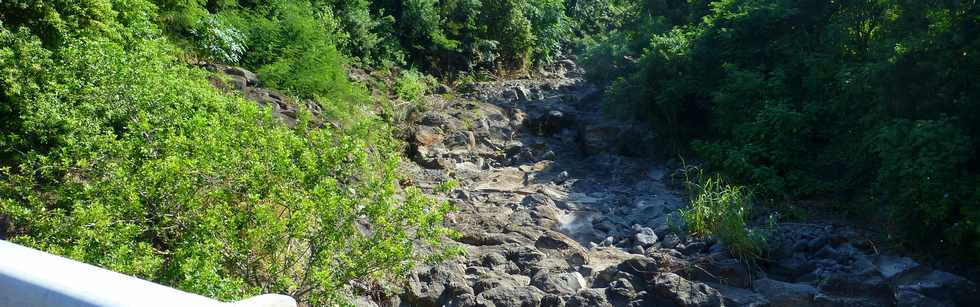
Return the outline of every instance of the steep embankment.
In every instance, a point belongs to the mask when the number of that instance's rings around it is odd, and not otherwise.
[[[598,115],[597,89],[581,79],[582,71],[569,61],[564,61],[539,80],[512,80],[479,84],[465,90],[462,98],[428,97],[434,109],[417,115],[411,141],[409,169],[416,175],[413,184],[456,204],[459,210],[447,218],[448,225],[462,233],[457,242],[467,253],[438,265],[417,267],[403,295],[385,300],[380,305],[425,306],[884,306],[951,306],[977,303],[976,285],[958,276],[926,267],[908,258],[879,254],[872,243],[855,230],[833,225],[779,225],[770,241],[773,251],[758,270],[750,269],[713,240],[696,240],[678,231],[682,222],[675,212],[686,204],[684,192],[671,181],[673,169],[663,162],[646,159],[658,144],[646,127],[605,119]],[[454,178],[460,182],[457,188],[442,197],[437,187]]]

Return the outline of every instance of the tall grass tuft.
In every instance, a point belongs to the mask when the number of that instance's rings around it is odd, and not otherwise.
[[[730,253],[746,262],[751,263],[758,259],[762,258],[766,243],[764,231],[753,229],[747,225],[747,221],[752,194],[745,187],[728,185],[718,176],[705,177],[701,169],[685,170],[685,184],[690,194],[690,207],[680,210],[682,217],[690,234],[695,236],[702,237],[716,236],[726,246]]]

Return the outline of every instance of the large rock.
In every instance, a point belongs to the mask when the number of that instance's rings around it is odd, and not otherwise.
[[[730,258],[710,262],[701,265],[702,270],[695,270],[694,277],[698,280],[708,282],[716,282],[743,288],[750,288],[752,281],[748,266],[736,259]]]
[[[819,291],[812,286],[805,284],[795,284],[778,281],[766,278],[754,281],[754,290],[768,299],[773,307],[798,307],[817,306],[814,301],[814,297]]]
[[[525,101],[530,99],[530,92],[525,87],[521,86],[516,86],[512,89],[513,92],[513,96],[518,99],[521,100],[525,100]]]
[[[824,292],[836,295],[850,297],[870,297],[883,298],[891,296],[891,291],[885,280],[874,271],[851,273],[843,272],[833,273],[819,282],[819,289]]]
[[[606,295],[613,304],[619,305],[623,305],[636,299],[638,295],[635,288],[629,280],[624,278],[620,278],[611,282],[606,289]]]
[[[539,270],[533,277],[530,283],[547,293],[558,294],[566,294],[570,295],[575,293],[580,289],[587,288],[587,283],[583,276],[578,272],[551,273],[546,270]]]
[[[512,192],[520,190],[525,187],[525,173],[516,167],[499,168],[495,170],[477,183],[476,182],[475,190],[483,190],[489,192]]]
[[[583,289],[569,298],[565,306],[568,307],[612,307],[612,306],[602,292],[596,289]]]
[[[525,122],[525,126],[531,130],[530,132],[540,135],[553,135],[558,133],[567,128],[573,127],[574,123],[572,116],[558,109],[549,109],[545,110],[532,112]]]
[[[749,290],[718,284],[711,284],[711,286],[719,291],[724,297],[725,306],[734,307],[766,307],[770,305],[769,301],[759,294]]]
[[[612,150],[614,145],[613,143],[617,138],[619,131],[617,127],[610,126],[588,125],[579,130],[578,139],[580,148],[586,153],[591,154],[595,154],[606,151]]]
[[[444,137],[440,129],[434,127],[424,126],[417,126],[414,136],[416,144],[420,146],[429,146],[442,141]]]
[[[980,296],[977,292],[977,286],[972,282],[962,277],[943,271],[932,271],[926,274],[898,287],[898,291],[911,291],[920,293],[926,297],[943,302],[952,302],[960,306],[980,306]]]
[[[465,294],[473,294],[473,290],[467,283],[463,266],[457,263],[446,263],[441,265],[418,271],[409,278],[408,287],[401,297],[404,302],[412,306],[437,306],[445,304],[451,298]]]
[[[507,259],[514,262],[518,267],[525,268],[530,268],[536,265],[548,256],[534,247],[524,246],[517,246],[507,250],[505,255]]]
[[[722,295],[718,291],[703,283],[689,281],[674,273],[663,273],[658,275],[653,279],[652,289],[657,297],[683,307],[698,306],[696,307],[724,306]]]
[[[941,301],[930,298],[917,291],[906,288],[899,288],[895,293],[894,297],[895,303],[897,307],[952,307],[957,306],[953,303],[948,301]]]
[[[637,245],[641,246],[645,248],[653,245],[657,243],[658,237],[654,231],[654,230],[648,227],[640,227],[636,230],[638,230],[634,236],[634,240],[636,241]]]
[[[449,116],[443,113],[433,112],[425,112],[421,117],[420,122],[423,126],[427,126],[436,127],[444,129],[452,129],[451,121],[449,118]]]
[[[877,267],[876,268],[883,278],[890,280],[897,278],[920,267],[919,263],[907,257],[883,256],[878,257],[876,263]]]
[[[864,297],[844,297],[829,295],[823,293],[819,293],[814,296],[814,302],[819,306],[837,306],[860,307],[871,307],[886,306],[891,304],[891,301],[887,300],[881,300],[876,298]]]
[[[772,274],[784,277],[789,280],[795,280],[805,274],[813,271],[816,267],[812,262],[808,261],[802,253],[796,253],[796,254],[778,260],[770,266],[768,272]]]
[[[573,266],[588,264],[589,260],[588,252],[574,240],[561,233],[553,231],[545,231],[535,242],[535,247],[547,254],[555,258],[562,259],[566,261],[568,265]]]
[[[477,278],[476,279],[473,284],[473,291],[478,294],[495,288],[511,288],[528,286],[531,280],[526,276],[509,274],[495,270],[487,270],[473,275]]]
[[[487,307],[536,307],[540,306],[542,299],[545,295],[541,290],[531,286],[522,286],[518,287],[497,287],[480,293],[476,298],[476,306]]]
[[[258,86],[258,76],[254,73],[239,67],[228,67],[224,69],[224,73],[231,76],[236,76],[240,77],[246,81],[249,86]]]

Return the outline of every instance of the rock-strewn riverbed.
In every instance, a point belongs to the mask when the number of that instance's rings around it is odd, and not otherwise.
[[[840,226],[813,224],[781,224],[770,241],[773,251],[756,271],[728,254],[723,245],[713,240],[695,240],[678,231],[682,222],[676,212],[685,205],[685,194],[671,179],[672,168],[665,163],[650,159],[658,149],[656,137],[646,126],[606,119],[599,115],[597,89],[580,78],[581,72],[571,61],[564,61],[543,78],[482,83],[447,101],[437,94],[430,97],[434,110],[416,114],[410,140],[410,171],[416,175],[412,184],[456,204],[459,210],[447,217],[448,225],[462,233],[457,242],[467,253],[438,265],[417,267],[403,294],[380,303],[361,301],[361,305],[442,306],[928,306],[980,306],[975,284],[957,275],[932,269],[902,255],[882,255],[859,232]],[[435,192],[438,185],[452,178],[459,180],[459,186],[447,196]]]

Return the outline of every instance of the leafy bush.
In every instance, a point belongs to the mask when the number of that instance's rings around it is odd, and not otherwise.
[[[194,36],[199,48],[205,51],[209,57],[213,58],[226,63],[234,64],[238,62],[245,52],[245,36],[234,28],[228,26],[214,15],[210,15],[207,17],[203,18],[195,28],[191,30],[192,35]]]
[[[420,99],[425,93],[428,88],[430,83],[434,83],[434,80],[430,80],[424,75],[415,70],[403,70],[397,78],[394,91],[399,98],[411,102]]]
[[[303,111],[296,129],[289,129],[268,110],[243,99],[218,93],[205,81],[206,73],[183,63],[175,55],[180,54],[155,25],[153,5],[144,1],[120,0],[66,4],[55,2],[38,4],[51,20],[72,20],[77,12],[108,10],[101,17],[80,23],[78,28],[55,26],[29,20],[0,25],[0,120],[0,214],[13,227],[0,229],[11,241],[226,301],[265,292],[290,294],[310,305],[328,305],[342,300],[352,279],[373,282],[400,278],[421,256],[413,249],[414,244],[437,245],[447,230],[440,226],[449,204],[433,202],[411,188],[396,195],[399,143],[392,139],[387,125],[366,114],[356,112],[344,130],[309,126],[310,114]],[[306,49],[294,46],[261,55],[271,55],[272,77],[284,70],[295,75],[268,79],[301,95],[328,95],[349,91],[354,95],[329,97],[338,104],[364,105],[363,94],[343,78],[318,75],[338,62],[324,39]],[[284,31],[274,33],[298,45],[308,37],[325,38],[309,19],[286,14],[282,21]],[[260,62],[266,60],[247,53],[244,59]]]
[[[760,198],[770,202],[816,197],[854,204],[873,217],[886,215],[891,224],[908,232],[903,242],[930,249],[942,245],[941,250],[980,262],[980,235],[974,186],[978,179],[976,151],[980,145],[980,84],[971,81],[980,65],[980,32],[974,30],[979,14],[974,5],[955,2],[918,2],[888,1],[858,2],[718,0],[714,1],[653,1],[638,4],[637,22],[623,24],[607,35],[597,35],[583,62],[593,79],[606,87],[604,107],[613,114],[649,121],[675,150],[697,154],[712,169],[737,182],[750,185]]]
[[[895,213],[900,220],[910,218],[915,220],[902,220],[906,233],[917,237],[924,233],[944,230],[957,214],[956,204],[970,199],[956,199],[972,192],[968,182],[963,186],[949,183],[958,183],[959,179],[965,176],[965,167],[968,160],[974,156],[973,148],[965,134],[943,120],[931,121],[918,121],[896,120],[892,124],[882,127],[878,133],[871,136],[868,142],[881,161],[881,165],[874,184],[877,196],[894,203]]]

